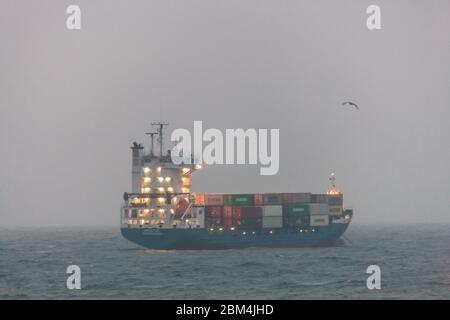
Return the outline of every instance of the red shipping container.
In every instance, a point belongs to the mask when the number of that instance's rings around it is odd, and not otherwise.
[[[282,196],[282,203],[285,204],[292,204],[293,202],[293,194],[291,193],[283,193]]]
[[[242,214],[241,216],[242,210],[242,208],[240,207],[235,207],[233,208],[232,209],[232,216],[233,220],[241,220],[242,218]]]
[[[223,209],[223,215],[224,219],[232,219],[233,217],[233,207],[229,206],[224,206]]]
[[[223,205],[223,195],[219,194],[205,194],[204,197],[204,204],[207,206],[219,206]]]
[[[222,215],[222,206],[207,206],[209,207],[205,207],[205,217],[210,218],[216,218],[221,219]]]
[[[264,202],[264,198],[263,194],[257,193],[259,194],[254,194],[254,206],[256,207],[263,206]]]
[[[245,207],[247,208],[242,208],[242,217],[245,218],[262,218],[262,207]]]
[[[242,220],[250,218],[262,218],[262,207],[237,207],[233,208],[233,219],[236,220]]]

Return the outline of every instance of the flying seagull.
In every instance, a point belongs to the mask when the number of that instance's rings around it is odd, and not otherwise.
[[[343,106],[347,105],[355,107],[358,111],[359,109],[358,105],[350,101],[347,101],[342,103]]]

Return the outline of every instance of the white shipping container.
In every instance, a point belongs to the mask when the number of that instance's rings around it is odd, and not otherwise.
[[[328,215],[329,213],[329,207],[327,203],[313,203],[309,205],[310,207],[310,215]]]
[[[268,205],[264,206],[263,207],[263,216],[272,217],[282,217],[282,206],[280,205],[272,205],[266,206]]]
[[[283,224],[283,220],[281,216],[263,216],[262,222],[263,228],[281,228]]]
[[[316,215],[310,217],[310,226],[327,226],[329,223],[329,216],[327,215]]]
[[[342,206],[329,206],[329,209],[330,215],[336,216],[340,216],[342,213]]]

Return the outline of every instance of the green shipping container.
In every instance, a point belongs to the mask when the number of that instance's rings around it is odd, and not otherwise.
[[[237,195],[232,195],[232,206],[253,206],[254,198],[253,194],[235,194]]]
[[[310,209],[308,204],[291,204],[289,205],[284,205],[283,208],[283,215],[286,216],[299,216],[310,215]]]
[[[224,194],[223,197],[223,205],[226,206],[231,206],[232,204],[232,195],[228,194]]]

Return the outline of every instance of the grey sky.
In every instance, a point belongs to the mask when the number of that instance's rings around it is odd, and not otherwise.
[[[131,187],[130,143],[135,140],[145,141],[149,123],[159,119],[162,104],[163,118],[171,123],[171,128],[192,128],[193,120],[203,120],[205,128],[280,128],[280,172],[274,176],[260,176],[258,166],[222,166],[206,167],[194,177],[194,189],[199,192],[264,192],[301,191],[324,192],[328,187],[328,174],[334,169],[347,204],[355,208],[355,223],[450,223],[450,108],[450,1],[277,1],[273,0],[181,1],[34,1],[0,0],[0,226],[117,225],[122,193]],[[66,6],[77,3],[82,9],[82,31],[66,30]],[[382,30],[370,31],[366,28],[366,7],[375,3],[381,6]],[[359,112],[340,106],[346,99],[360,104]]]

